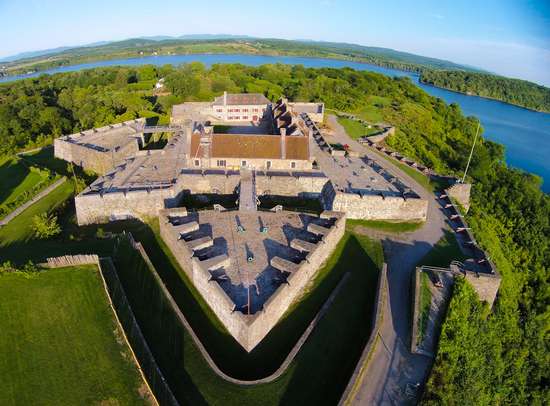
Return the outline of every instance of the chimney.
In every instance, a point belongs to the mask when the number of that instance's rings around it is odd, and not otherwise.
[[[281,151],[281,159],[286,159],[286,128],[282,127],[281,129],[280,127],[280,133]]]
[[[188,152],[184,155],[187,155],[186,159],[190,159],[192,153],[191,149],[192,141],[192,131],[193,133],[192,125],[191,123],[187,123],[185,127],[186,151]]]
[[[227,91],[224,91],[223,98],[223,105],[226,106],[227,104]]]

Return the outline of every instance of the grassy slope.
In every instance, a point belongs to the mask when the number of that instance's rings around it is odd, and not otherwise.
[[[370,322],[378,269],[382,261],[381,245],[368,239],[347,234],[323,270],[326,279],[335,275],[334,284],[346,272],[351,272],[350,278],[338,295],[329,312],[314,331],[294,362],[284,375],[273,383],[251,387],[242,387],[230,384],[217,377],[207,366],[188,336],[175,327],[158,299],[153,299],[151,282],[144,282],[135,264],[118,261],[117,265],[127,292],[142,327],[157,359],[164,371],[178,398],[186,403],[199,404],[313,404],[336,403],[345,386],[370,330]],[[311,291],[285,320],[292,321],[280,323],[275,329],[280,331],[275,335],[280,341],[300,325],[303,332],[305,318],[310,319],[331,291],[319,285]],[[320,304],[310,310],[312,297]],[[183,308],[187,315],[193,316],[193,310]],[[167,352],[165,348],[174,348],[179,350]],[[162,331],[171,331],[170,335],[158,333]],[[229,348],[225,346],[223,350],[228,353]],[[148,303],[155,303],[154,309]],[[239,363],[238,357],[232,362]]]
[[[380,152],[373,149],[373,151],[409,175],[428,191],[432,191],[440,189],[442,185],[416,170],[405,164]],[[344,128],[349,137],[353,139],[356,139],[363,135],[366,135],[369,130],[361,124],[354,120],[338,117],[338,121]],[[375,111],[379,111],[380,109],[374,106],[369,106]],[[358,113],[358,115],[363,115],[365,114]],[[381,113],[377,113],[381,116]]]
[[[361,227],[371,228],[383,231],[399,233],[402,232],[411,232],[416,230],[423,226],[424,222],[395,222],[376,220],[365,220],[347,219],[346,222],[347,228],[353,230],[357,226],[363,226]]]
[[[424,271],[420,275],[421,279],[420,294],[420,309],[418,331],[418,335],[417,339],[419,344],[423,340],[424,336],[428,323],[430,311],[432,294],[429,287],[430,281],[428,276]]]
[[[370,129],[357,121],[343,117],[337,117],[337,121],[343,126],[347,133],[352,139],[356,140],[361,137],[367,135],[371,135],[380,131],[376,128],[370,128]]]
[[[6,405],[17,404],[46,404],[57,405],[92,404],[98,402],[107,402],[111,404],[130,405],[146,403],[140,398],[138,390],[143,383],[117,328],[96,267],[65,268],[45,271],[29,278],[19,274],[8,274],[0,277],[0,357],[0,375],[2,379],[0,394],[0,404]]]
[[[45,178],[38,173],[30,171],[28,168],[17,159],[8,159],[0,163],[0,205],[9,203],[17,198],[17,196],[39,184]]]
[[[51,212],[69,198],[73,193],[73,182],[67,181],[33,205],[25,210],[4,227],[0,228],[0,248],[11,244],[24,242],[32,238],[33,231],[32,226],[32,217],[43,212]]]
[[[448,267],[451,260],[464,261],[467,257],[462,252],[458,244],[454,235],[451,231],[446,230],[444,235],[427,255],[419,262],[418,266],[423,265],[439,267]]]

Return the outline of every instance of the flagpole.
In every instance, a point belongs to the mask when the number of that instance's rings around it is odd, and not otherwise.
[[[464,183],[467,172],[469,168],[470,163],[472,158],[475,145],[478,137],[480,125],[480,122],[478,121],[476,133],[472,147],[466,167],[464,173],[461,183]]]

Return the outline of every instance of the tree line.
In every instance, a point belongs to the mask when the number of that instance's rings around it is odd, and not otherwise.
[[[496,99],[502,101],[535,110],[539,111],[550,112],[550,88],[533,83],[525,80],[513,79],[485,73],[457,70],[441,70],[423,69],[421,72],[420,81],[427,84],[463,93]]]

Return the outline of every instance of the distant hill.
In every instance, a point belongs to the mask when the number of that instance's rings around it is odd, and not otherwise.
[[[99,59],[107,59],[110,54],[117,52],[125,51],[129,53],[143,47],[152,46],[156,48],[185,46],[197,41],[205,45],[209,44],[222,46],[231,41],[241,42],[245,41],[253,43],[252,46],[257,48],[256,53],[290,54],[314,56],[339,57],[346,59],[360,58],[367,58],[366,62],[409,70],[416,70],[420,67],[428,67],[436,69],[449,69],[476,70],[470,67],[443,60],[408,53],[386,48],[365,46],[354,44],[304,40],[290,40],[258,38],[244,35],[220,34],[192,34],[177,37],[158,35],[160,36],[147,36],[117,41],[106,41],[78,46],[57,48],[39,51],[21,53],[7,58],[3,58],[3,62],[14,64],[21,61],[31,62],[45,56],[63,58],[63,66],[74,61],[70,60],[77,57],[81,58],[86,55],[97,55]],[[39,69],[48,68],[40,66]],[[315,51],[319,55],[314,55]],[[243,48],[242,52],[246,52]]]
[[[17,61],[23,59],[29,59],[42,56],[60,53],[69,50],[82,47],[91,47],[105,45],[111,42],[107,41],[101,41],[88,44],[76,46],[66,46],[58,47],[50,49],[24,52],[9,56],[1,58],[0,57],[0,61],[5,62],[12,62]]]

